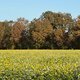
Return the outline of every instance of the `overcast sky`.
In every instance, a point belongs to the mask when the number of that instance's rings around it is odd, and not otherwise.
[[[20,17],[24,17],[29,20],[31,20],[35,18],[35,17],[38,18],[42,13],[43,12],[47,11],[60,12],[66,12],[71,13],[74,18],[76,18],[80,13],[80,0],[0,0],[0,20],[7,20],[5,19],[10,20],[15,20]]]

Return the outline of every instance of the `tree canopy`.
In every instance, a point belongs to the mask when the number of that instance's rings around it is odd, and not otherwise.
[[[56,13],[51,11],[47,11],[43,13],[42,14],[37,20],[36,18],[31,21],[26,20],[28,19],[22,18],[21,17],[16,20],[18,21],[6,21],[0,22],[0,49],[80,49],[80,16],[76,17],[78,18],[73,19],[70,13],[62,13],[60,12]]]

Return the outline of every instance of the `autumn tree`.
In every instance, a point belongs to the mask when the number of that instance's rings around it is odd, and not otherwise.
[[[18,48],[19,44],[18,44],[20,37],[21,39],[21,34],[24,29],[25,31],[25,26],[22,24],[18,22],[17,22],[13,25],[12,30],[12,39],[14,43],[14,48]]]
[[[64,30],[60,29],[56,29],[54,32],[53,37],[54,37],[54,41],[56,49],[59,49],[64,48]]]
[[[52,34],[53,30],[52,27],[47,19],[43,19],[45,20],[37,20],[33,22],[32,22],[30,26],[32,27],[31,32],[31,34],[33,42],[34,48],[41,48],[45,42],[45,40],[47,37],[48,36],[51,34]]]
[[[54,28],[61,28],[59,27],[63,28],[67,26],[70,26],[68,27],[72,26],[73,22],[73,20],[71,14],[67,13],[60,13],[62,12],[57,13],[49,11],[46,12],[42,14],[40,19],[46,19],[44,18],[48,19],[53,27]]]
[[[4,22],[0,22],[0,50],[2,46],[1,44],[4,34],[5,27]]]
[[[30,22],[24,18],[18,18],[17,21],[6,21],[0,22],[0,49],[80,49],[80,17],[79,15],[76,19],[72,19],[72,18],[71,14],[67,13],[63,13],[59,12],[58,13],[49,11],[47,11],[41,15],[40,18],[36,19],[36,18]]]
[[[1,43],[1,48],[4,49],[12,49],[12,45],[11,34],[11,28],[8,24],[8,22],[4,22],[5,30],[4,28],[4,33]]]
[[[72,32],[73,32],[74,40],[74,44],[73,42],[74,46],[75,49],[80,49],[80,16],[78,16],[75,22],[75,25]]]

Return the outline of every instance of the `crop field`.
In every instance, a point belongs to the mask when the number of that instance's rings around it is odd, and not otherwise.
[[[1,50],[0,53],[0,80],[80,80],[80,51],[78,50]]]

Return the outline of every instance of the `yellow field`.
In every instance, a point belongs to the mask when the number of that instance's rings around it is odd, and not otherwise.
[[[1,50],[0,53],[0,80],[80,80],[80,51],[78,50]]]

